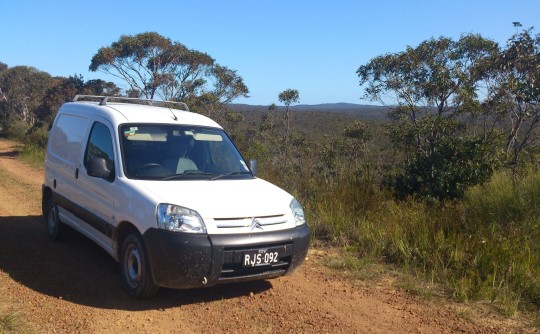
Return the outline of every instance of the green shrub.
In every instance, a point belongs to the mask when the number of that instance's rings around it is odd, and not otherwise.
[[[30,130],[29,130],[27,135],[22,142],[27,145],[35,146],[44,149],[46,148],[48,139],[48,129],[45,125],[41,127],[37,127]]]
[[[27,132],[31,127],[24,121],[18,118],[13,118],[10,122],[3,125],[3,135],[9,138],[21,142],[25,141]]]
[[[480,184],[488,180],[494,170],[495,160],[486,153],[486,146],[490,143],[482,138],[451,137],[442,139],[434,143],[432,148],[426,152],[417,152],[401,173],[395,179],[395,189],[401,198],[410,195],[435,198],[441,200],[462,198],[467,188],[473,185]]]

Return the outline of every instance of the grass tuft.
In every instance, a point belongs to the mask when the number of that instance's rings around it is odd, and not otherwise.
[[[23,329],[22,326],[21,316],[19,312],[11,311],[4,311],[0,310],[0,333],[3,334],[17,333],[21,333]]]
[[[19,154],[21,160],[30,165],[36,168],[44,168],[45,154],[45,149],[44,149],[35,145],[28,144],[23,146]]]
[[[402,271],[416,277],[420,276],[441,286],[457,301],[482,300],[489,301],[502,314],[513,317],[523,303],[540,308],[540,172],[532,170],[520,179],[514,181],[511,176],[503,173],[497,174],[486,185],[473,187],[466,192],[464,200],[459,202],[426,203],[413,199],[398,202],[382,191],[374,190],[358,192],[344,184],[341,188],[327,187],[318,192],[318,196],[307,201],[308,218],[315,238],[347,249],[349,255],[339,259],[333,259],[328,262],[329,267],[348,269],[362,273],[360,277],[370,277],[366,272],[369,263],[388,263],[400,267]],[[421,291],[422,287],[413,288],[406,289]]]

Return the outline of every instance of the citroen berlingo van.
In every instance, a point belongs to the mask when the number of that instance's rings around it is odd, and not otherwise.
[[[159,287],[180,288],[206,287],[224,283],[273,278],[294,272],[304,261],[308,248],[310,235],[302,207],[295,198],[283,190],[255,176],[253,164],[246,162],[224,130],[213,120],[191,111],[182,103],[97,96],[76,96],[72,102],[66,103],[61,107],[50,130],[45,165],[45,178],[42,195],[43,213],[49,237],[55,241],[65,237],[67,227],[80,232],[108,252],[120,265],[123,285],[130,295],[138,299],[156,295]]]

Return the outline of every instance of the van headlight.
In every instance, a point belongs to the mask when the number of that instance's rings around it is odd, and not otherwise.
[[[157,208],[157,222],[158,228],[170,231],[189,233],[206,233],[206,229],[203,221],[199,214],[195,211],[187,208],[170,204],[159,204]]]
[[[306,223],[304,212],[300,204],[297,200],[293,198],[293,199],[289,205],[294,217],[296,226],[298,226],[302,225]]]

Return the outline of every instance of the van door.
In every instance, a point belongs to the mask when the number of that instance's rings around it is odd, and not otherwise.
[[[79,216],[84,222],[82,227],[88,236],[112,254],[114,251],[112,239],[113,232],[116,225],[114,213],[115,209],[118,205],[117,196],[118,192],[115,171],[117,170],[118,154],[115,150],[114,140],[112,127],[110,123],[102,118],[94,122],[91,128],[86,147],[80,172],[78,176],[79,194],[78,202],[83,206]],[[111,173],[110,178],[93,177],[88,175],[88,163],[93,157],[97,157],[105,159],[106,164]]]
[[[89,119],[84,115],[71,114],[72,113],[59,113],[49,134],[48,147],[48,151],[46,157],[46,172],[47,184],[54,185],[54,190],[62,199],[71,197],[74,191],[77,191],[78,186],[74,183],[82,157],[86,139],[88,134],[90,123]],[[68,201],[64,199],[63,203],[66,208],[70,207]]]

